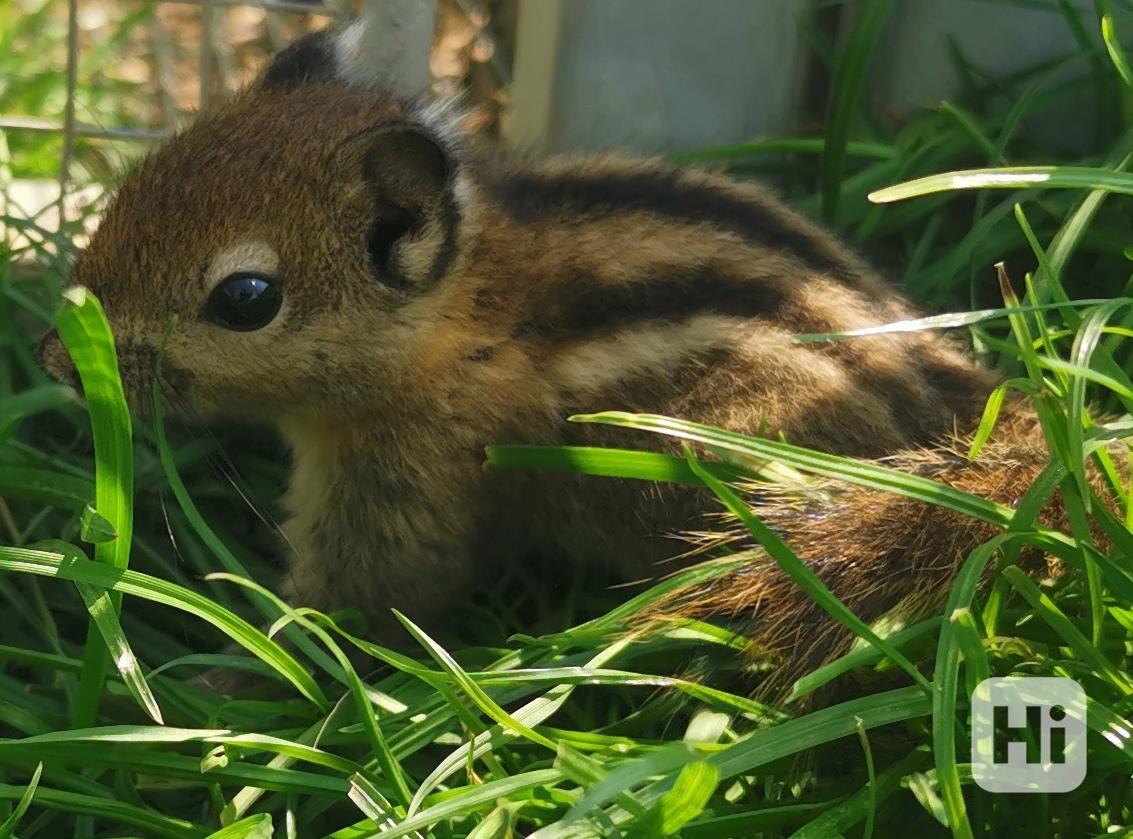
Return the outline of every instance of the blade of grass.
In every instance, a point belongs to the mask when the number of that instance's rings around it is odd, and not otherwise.
[[[26,813],[33,800],[43,772],[43,763],[39,762],[28,784],[12,812],[0,825],[0,839],[12,839],[15,835],[15,830]]]
[[[158,724],[163,724],[161,710],[141,668],[140,663],[126,637],[107,591],[76,582],[76,587],[110,655],[112,663],[121,676],[127,688],[143,711]],[[60,540],[48,540],[32,547],[58,553],[70,560],[86,560],[86,555],[73,546]]]
[[[281,612],[317,637],[332,653],[346,676],[348,686],[374,754],[400,802],[407,807],[412,798],[404,771],[390,749],[365,688],[355,669],[342,649],[324,629],[321,625],[334,625],[334,621],[316,610],[308,609],[293,609],[265,588],[251,581],[228,574],[212,574],[209,579],[222,579],[235,584],[252,588]]]
[[[1133,71],[1117,33],[1112,9],[1109,0],[1100,0],[1100,6],[1103,11],[1100,22],[1102,38],[1113,66],[1126,87],[1133,88]]]
[[[492,468],[564,471],[603,477],[617,477],[659,481],[699,487],[700,481],[682,458],[662,453],[589,447],[521,445],[492,445],[485,448],[487,465]],[[728,464],[703,464],[722,481],[736,481],[746,476],[742,471]]]
[[[931,685],[909,659],[886,640],[880,637],[830,590],[816,573],[797,557],[787,544],[754,514],[738,495],[706,471],[699,469],[699,462],[686,444],[686,455],[690,467],[724,505],[751,533],[783,571],[817,604],[849,631],[866,640],[905,672],[927,693],[931,693]]]
[[[0,468],[0,497],[15,500],[27,500],[80,512],[94,500],[94,484],[88,479],[60,473],[56,471],[32,466],[17,466],[2,464]]]
[[[711,763],[701,760],[686,765],[679,773],[672,788],[662,796],[656,806],[661,836],[677,835],[684,825],[701,814],[708,804],[719,780],[719,770]]]
[[[823,217],[830,224],[836,224],[841,194],[843,170],[851,123],[858,108],[871,56],[892,5],[892,0],[866,0],[860,6],[857,19],[837,62],[827,119],[822,158],[822,187]]]
[[[73,287],[64,292],[63,306],[56,319],[56,328],[78,372],[87,401],[95,452],[95,508],[113,527],[118,538],[95,545],[95,560],[117,569],[128,568],[133,526],[133,470],[132,425],[122,386],[113,336],[99,301],[83,287]],[[97,718],[108,654],[94,618],[88,629],[78,693],[72,711],[72,725],[86,726]],[[120,611],[120,597],[111,595],[113,611]]]
[[[1127,674],[1117,669],[1074,625],[1060,608],[1017,566],[1010,566],[1003,569],[1001,573],[1034,610],[1036,615],[1051,627],[1075,653],[1082,660],[1088,663],[1099,676],[1105,678],[1125,696],[1133,694],[1133,682]]]
[[[870,193],[869,200],[876,203],[889,203],[947,191],[977,189],[1085,189],[1133,195],[1133,175],[1104,168],[1072,166],[1033,166],[1029,167],[1008,167],[962,170],[928,176],[889,187]]]
[[[358,772],[360,768],[355,762],[326,751],[295,741],[260,733],[239,733],[224,729],[198,729],[135,725],[115,725],[92,728],[57,731],[16,740],[4,740],[1,747],[30,747],[52,743],[83,743],[176,744],[190,742],[201,742],[250,751],[284,754],[314,765],[321,766],[348,775]]]
[[[111,656],[111,660],[130,692],[144,712],[159,725],[163,723],[162,713],[155,697],[147,682],[139,661],[127,641],[108,593],[83,584],[75,584]]]
[[[289,653],[246,621],[199,594],[167,581],[126,569],[113,569],[89,560],[66,557],[62,554],[18,548],[0,547],[0,570],[29,573],[93,585],[120,593],[130,594],[186,612],[204,620],[269,665],[321,710],[329,710],[329,703],[320,687]]]
[[[457,818],[479,812],[482,807],[526,790],[540,788],[550,788],[562,780],[562,773],[555,769],[539,769],[465,788],[408,818],[393,828],[358,833],[339,831],[325,838],[334,839],[339,836],[364,837],[381,837],[385,839],[396,839],[448,819]]]
[[[205,839],[272,839],[274,832],[271,814],[263,813],[244,818],[208,835]]]
[[[903,778],[923,766],[928,758],[924,751],[914,751],[886,769],[865,787],[844,801],[832,807],[790,835],[790,839],[822,839],[842,834],[870,816],[877,803],[883,801],[899,789]],[[862,833],[864,839],[872,834],[868,827]]]
[[[935,329],[947,329],[969,326],[990,320],[1050,309],[1062,310],[1065,306],[1090,307],[1113,302],[1107,298],[1082,300],[1035,305],[1025,305],[937,315],[900,321],[843,332],[829,333],[803,334],[794,336],[795,341],[801,343],[824,341],[885,334],[913,332]],[[1118,298],[1118,302],[1133,303],[1133,299]]]
[[[880,693],[832,706],[754,733],[743,740],[706,757],[719,768],[722,780],[733,777],[822,744],[857,734],[860,726],[867,729],[925,716],[931,712],[930,698],[916,685],[901,689]],[[673,780],[671,776],[648,785],[635,798],[650,805],[670,788]],[[624,825],[630,818],[630,814],[615,807],[607,813],[618,826]],[[546,836],[561,835],[548,829]]]
[[[941,801],[952,835],[958,839],[972,839],[973,834],[962,792],[960,775],[956,755],[956,708],[962,646],[956,632],[957,626],[949,619],[943,622],[938,644],[934,673],[932,701],[932,739],[935,765],[940,787]],[[944,613],[949,618],[971,607],[980,578],[995,552],[1019,536],[1009,533],[999,535],[970,553],[954,580]]]
[[[967,695],[972,695],[978,684],[990,676],[990,668],[987,653],[983,646],[973,613],[969,607],[961,607],[949,617],[955,642],[959,648],[966,667],[966,681]]]
[[[1011,521],[1012,511],[1006,507],[934,481],[862,461],[828,454],[801,447],[657,415],[620,412],[606,412],[598,414],[578,415],[569,418],[574,422],[597,423],[638,429],[699,443],[762,459],[777,460],[802,471],[943,506],[982,521],[1005,527]],[[1050,534],[1053,540],[1068,541],[1055,534]]]
[[[59,810],[95,816],[116,824],[126,824],[143,829],[150,835],[172,839],[200,839],[205,836],[205,831],[184,820],[162,815],[153,810],[85,794],[47,788],[40,786],[36,792],[35,806],[53,810]],[[25,790],[0,783],[0,799],[20,800]]]
[[[510,731],[553,752],[557,752],[557,743],[520,722],[501,708],[464,670],[449,653],[401,612],[393,610],[395,616],[454,682],[483,713]]]
[[[810,694],[842,675],[855,669],[872,665],[885,658],[884,652],[871,645],[865,644],[811,672],[797,681],[785,701],[789,704]],[[937,629],[941,622],[937,616],[902,629],[887,636],[885,640],[897,649],[922,637]]]
[[[425,798],[441,783],[457,771],[470,760],[475,760],[502,738],[503,724],[497,725],[477,735],[470,741],[463,744],[443,759],[431,773],[422,781],[415,794],[408,810],[409,817],[417,812]],[[560,681],[553,688],[518,709],[510,717],[529,729],[544,722],[561,708],[574,691],[574,685]],[[610,646],[588,661],[585,669],[600,668],[611,660],[625,648],[625,641]]]

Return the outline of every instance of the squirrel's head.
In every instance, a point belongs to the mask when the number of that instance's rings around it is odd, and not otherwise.
[[[368,355],[371,365],[382,355],[364,352],[366,344],[397,351],[397,335],[411,317],[412,300],[449,272],[457,253],[466,186],[452,138],[428,111],[370,87],[342,81],[334,35],[321,33],[302,39],[279,56],[252,88],[216,112],[207,114],[145,159],[123,182],[73,271],[73,281],[89,288],[101,299],[113,329],[128,395],[136,404],[146,400],[158,350],[164,343],[163,378],[193,410],[267,416],[321,399],[327,407],[347,406],[359,378],[334,374]],[[71,366],[57,337],[47,337],[40,350],[47,368],[60,377],[71,376]]]

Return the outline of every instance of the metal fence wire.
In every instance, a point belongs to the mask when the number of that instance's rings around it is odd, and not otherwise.
[[[55,197],[56,230],[62,230],[68,222],[69,197],[72,193],[77,138],[141,144],[155,143],[170,135],[187,116],[168,91],[170,79],[182,82],[187,74],[175,51],[185,46],[174,43],[159,18],[164,7],[191,7],[199,9],[200,40],[195,59],[197,111],[206,111],[215,106],[219,93],[238,87],[232,80],[240,76],[226,39],[226,14],[237,9],[260,9],[271,53],[284,47],[296,32],[296,25],[284,25],[286,17],[301,17],[301,31],[329,24],[344,24],[356,17],[368,18],[364,31],[374,33],[373,43],[363,45],[381,62],[382,36],[397,49],[418,51],[422,80],[429,82],[430,49],[437,46],[434,35],[444,42],[444,25],[454,14],[463,16],[472,34],[458,41],[479,50],[497,85],[505,85],[507,72],[495,53],[487,4],[478,0],[303,0],[160,0],[148,4],[150,46],[163,116],[158,126],[100,125],[81,119],[77,112],[82,39],[80,0],[68,0],[66,46],[66,96],[61,119],[0,113],[0,132],[36,132],[60,135],[62,144]],[[416,27],[427,27],[415,42],[398,22],[408,15],[414,18]],[[444,73],[432,72],[433,81]]]

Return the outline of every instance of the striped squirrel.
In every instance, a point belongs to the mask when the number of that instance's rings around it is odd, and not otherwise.
[[[133,405],[145,403],[166,325],[175,317],[161,370],[164,390],[195,413],[253,418],[275,424],[294,453],[284,532],[292,549],[285,590],[292,601],[324,609],[357,604],[387,633],[392,606],[423,622],[497,562],[534,552],[613,568],[628,581],[671,569],[656,564],[680,551],[668,535],[698,529],[716,504],[704,490],[623,480],[485,471],[484,446],[495,443],[667,446],[620,429],[567,423],[571,413],[613,409],[669,415],[854,457],[874,458],[1006,503],[1014,502],[1047,462],[1042,436],[1026,409],[1009,409],[982,462],[969,463],[956,446],[974,426],[995,380],[946,337],[924,332],[891,333],[847,341],[797,343],[798,333],[842,332],[916,316],[912,309],[854,254],[758,186],[699,171],[610,156],[514,162],[474,150],[445,109],[399,100],[372,86],[350,83],[335,35],[324,31],[300,40],[279,55],[252,88],[162,145],[125,178],[74,269],[73,280],[98,294],[114,327],[123,378]],[[760,511],[861,618],[872,621],[899,604],[918,609],[938,602],[961,558],[995,529],[938,508],[861,488],[836,488],[821,516],[792,504],[764,503]],[[754,565],[671,600],[675,612],[742,621],[757,649],[776,654],[796,671],[844,650],[846,635],[773,564]],[[49,335],[40,353],[55,375],[74,377],[60,341]]]

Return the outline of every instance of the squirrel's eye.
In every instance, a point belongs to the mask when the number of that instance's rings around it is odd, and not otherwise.
[[[283,295],[279,282],[273,277],[248,273],[238,273],[227,277],[213,290],[208,299],[205,311],[208,318],[224,328],[236,331],[252,331],[262,328],[272,321],[281,308]]]

